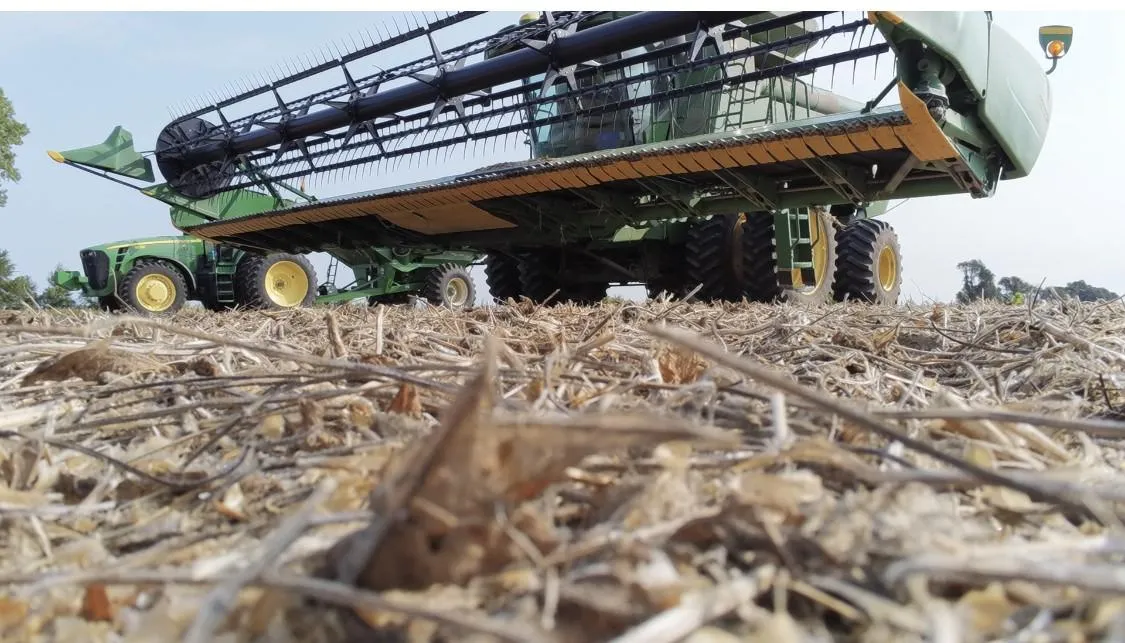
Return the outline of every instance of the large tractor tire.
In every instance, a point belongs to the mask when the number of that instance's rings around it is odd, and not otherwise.
[[[745,297],[752,301],[771,303],[781,301],[811,305],[825,304],[831,300],[836,279],[837,252],[838,246],[833,216],[826,211],[816,210],[810,218],[810,232],[815,278],[812,283],[805,283],[799,268],[791,271],[791,286],[783,285],[779,278],[774,219],[772,213],[754,213],[746,221],[742,238],[743,264],[743,284]]]
[[[520,280],[520,264],[519,260],[508,255],[490,253],[484,258],[486,281],[490,294],[496,303],[503,303],[509,299],[518,300],[523,292]]]
[[[112,313],[121,311],[123,308],[121,303],[115,294],[112,293],[98,298],[97,299],[98,308],[103,311]]]
[[[835,297],[837,301],[858,301],[879,305],[896,305],[901,289],[901,256],[897,235],[887,222],[874,219],[859,219],[851,222],[838,232],[837,280],[835,287]]]
[[[692,222],[688,228],[684,259],[687,282],[684,294],[702,284],[701,288],[695,295],[695,299],[706,302],[717,301],[738,301],[742,296],[743,260],[742,253],[738,251],[742,243],[743,225],[747,215],[741,214],[714,215],[708,220]]]
[[[559,265],[556,253],[545,248],[539,252],[527,254],[521,257],[519,262],[520,286],[522,294],[537,304],[541,304],[554,294],[553,303],[558,303],[562,300],[565,293],[561,291],[561,285],[559,279]]]
[[[314,268],[306,257],[287,253],[276,253],[267,255],[246,254],[236,267],[235,282],[236,300],[240,306],[253,309],[281,309],[311,306],[316,296],[316,276]]]
[[[433,305],[446,307],[455,310],[460,310],[472,306],[475,302],[475,286],[469,271],[464,267],[454,264],[445,264],[430,271],[422,290],[422,296]]]
[[[182,309],[186,302],[188,286],[184,277],[177,267],[165,261],[149,259],[138,260],[121,281],[119,285],[119,293],[128,308],[145,315],[171,315]]]

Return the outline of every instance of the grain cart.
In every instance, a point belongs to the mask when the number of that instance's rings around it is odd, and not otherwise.
[[[698,286],[706,298],[772,301],[783,297],[812,302],[852,299],[891,304],[899,297],[902,263],[894,230],[875,215],[891,200],[953,194],[990,198],[1001,181],[1028,176],[1041,152],[1050,118],[1052,92],[1038,60],[985,12],[577,12],[539,13],[487,35],[443,49],[436,44],[447,28],[479,19],[486,11],[446,15],[174,118],[158,137],[153,155],[170,191],[187,198],[208,198],[305,176],[332,176],[365,165],[387,166],[409,158],[439,157],[526,136],[531,158],[421,182],[295,204],[229,220],[181,219],[179,229],[222,244],[295,253],[333,248],[405,244],[486,251],[489,288],[494,296],[590,300],[612,283],[639,283],[680,294]],[[837,81],[857,78],[861,64],[871,64],[872,87],[851,100],[833,91]],[[1066,54],[1072,33],[1051,26],[1040,33],[1043,49],[1052,61]],[[431,54],[398,62],[390,50],[415,40],[428,42]]]
[[[402,247],[369,247],[329,250],[331,257],[325,282],[317,286],[315,269],[304,254],[255,251],[186,234],[126,240],[83,248],[80,252],[82,271],[60,270],[53,275],[53,282],[97,301],[102,308],[111,311],[127,309],[150,314],[174,313],[190,300],[199,300],[209,310],[218,311],[237,306],[249,308],[288,308],[342,302],[365,297],[369,303],[405,303],[413,292],[434,304],[458,308],[473,304],[475,291],[467,266],[480,259],[476,253]],[[51,152],[52,158],[134,188],[169,205],[172,222],[229,219],[294,204],[275,190],[269,193],[245,189],[211,198],[195,199],[178,196],[162,184],[139,187],[116,177],[123,177],[152,183],[154,179],[150,162],[134,151],[131,133],[118,126],[102,144],[63,152]],[[352,271],[355,279],[344,288],[336,288],[336,275],[341,263]],[[316,199],[287,184],[277,184],[305,202],[313,203]]]

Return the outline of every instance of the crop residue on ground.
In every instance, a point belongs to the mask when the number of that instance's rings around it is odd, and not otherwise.
[[[597,307],[511,305],[456,313],[430,308],[317,308],[287,312],[181,313],[165,321],[69,311],[0,313],[0,637],[6,641],[368,641],[378,632],[403,641],[672,642],[906,641],[1105,640],[1125,636],[1122,442],[1125,426],[1125,305],[1040,302],[1033,308],[993,305],[881,309],[857,305],[818,307],[607,302]]]

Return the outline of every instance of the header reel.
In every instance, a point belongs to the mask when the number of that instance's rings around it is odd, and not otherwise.
[[[311,175],[335,174],[347,168],[405,158],[451,153],[456,147],[526,135],[529,130],[572,119],[612,120],[639,107],[655,109],[677,100],[707,100],[735,85],[789,79],[890,52],[889,44],[876,38],[879,31],[863,16],[822,28],[818,20],[834,12],[653,12],[622,14],[611,12],[548,12],[525,15],[517,24],[491,30],[493,34],[441,51],[434,36],[441,30],[477,17],[480,13],[457,13],[184,116],[168,125],[159,137],[154,159],[170,188],[187,197],[204,198],[230,189]],[[379,52],[378,63],[386,62],[392,46],[424,38],[432,53],[361,77],[351,70],[375,61],[362,59]],[[336,77],[336,85],[292,100],[280,96],[294,82],[327,73]],[[852,41],[847,50],[810,59],[809,48],[835,35]],[[774,60],[770,66],[742,74],[728,71],[749,57]],[[273,107],[248,109],[252,98],[272,98]],[[673,75],[694,78],[686,85],[663,87]],[[732,47],[733,41],[754,37],[740,51]],[[232,118],[237,109],[249,113]],[[721,69],[718,80],[708,77]]]

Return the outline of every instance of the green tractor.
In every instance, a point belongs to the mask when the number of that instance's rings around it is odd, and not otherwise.
[[[364,297],[370,305],[407,303],[414,294],[432,304],[458,309],[473,305],[476,293],[468,267],[481,257],[473,251],[404,246],[384,247],[333,248],[325,282],[318,285],[315,268],[303,252],[255,251],[186,234],[119,241],[84,248],[79,252],[83,270],[58,270],[53,276],[54,283],[97,301],[102,309],[112,311],[130,310],[146,314],[172,314],[194,299],[213,312],[238,307],[256,309],[280,309],[347,302]],[[171,194],[163,184],[136,189],[169,205],[172,222],[231,219],[293,203],[275,191],[268,194],[246,189],[214,199],[190,199]],[[111,175],[154,181],[148,161],[135,152],[130,132],[118,126],[102,144],[63,152],[48,152],[52,159],[135,188]],[[336,273],[342,263],[354,273],[354,280],[342,288],[336,286]],[[310,203],[316,199],[286,184],[277,184]]]
[[[418,251],[408,248],[371,248],[369,252],[347,257],[357,280],[340,289],[334,282],[341,258],[332,256],[326,281],[316,287],[316,270],[305,255],[286,253],[255,254],[188,235],[144,238],[91,246],[80,251],[83,271],[59,270],[52,276],[55,284],[97,301],[104,311],[130,310],[147,314],[173,314],[190,301],[200,301],[205,308],[216,312],[238,307],[257,309],[277,309],[339,303],[366,297],[368,304],[406,304],[414,293],[431,304],[459,309],[473,304],[476,291],[467,267],[477,259],[472,253]]]

